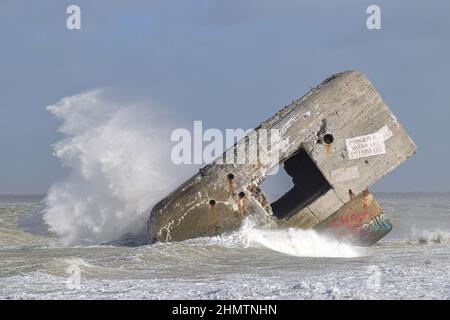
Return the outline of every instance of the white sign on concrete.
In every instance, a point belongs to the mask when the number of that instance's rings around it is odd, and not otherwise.
[[[385,154],[386,150],[384,142],[385,140],[385,132],[377,132],[372,134],[346,139],[346,143],[348,152],[349,159],[355,159],[367,157],[376,155]]]
[[[383,133],[384,135],[384,139],[385,141],[392,137],[393,136],[393,132],[390,130],[389,129],[387,125],[384,126],[376,132]]]
[[[359,178],[359,171],[357,166],[350,166],[352,167],[348,167],[336,169],[331,171],[331,175],[333,183],[334,182],[343,182],[356,179]]]

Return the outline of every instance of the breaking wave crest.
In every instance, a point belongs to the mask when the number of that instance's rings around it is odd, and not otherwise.
[[[413,229],[412,233],[408,238],[408,242],[412,244],[431,244],[450,243],[450,232],[449,232],[438,230],[431,231],[427,230],[421,230]]]
[[[302,257],[324,257],[351,258],[360,256],[358,249],[351,245],[319,234],[313,230],[304,230],[291,228],[287,229],[274,229],[259,227],[250,219],[246,219],[243,224],[240,230],[229,235],[209,239],[216,244],[233,247],[234,246],[264,247],[285,254]]]
[[[44,219],[52,231],[58,235],[65,244],[82,241],[98,242],[115,240],[127,234],[139,234],[146,224],[147,215],[143,212],[161,198],[176,185],[178,178],[183,175],[171,165],[169,147],[170,136],[167,120],[155,110],[150,111],[147,105],[118,103],[109,98],[104,90],[96,90],[65,98],[53,105],[46,108],[63,122],[59,130],[65,137],[53,146],[54,154],[71,172],[64,180],[52,185],[45,200]]]

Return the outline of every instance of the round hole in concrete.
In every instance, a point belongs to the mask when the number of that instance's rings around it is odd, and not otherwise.
[[[323,140],[325,144],[329,144],[333,143],[334,139],[333,135],[331,133],[327,133],[323,136]]]

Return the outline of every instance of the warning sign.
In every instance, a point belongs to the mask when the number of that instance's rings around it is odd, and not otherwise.
[[[357,137],[345,140],[347,147],[349,159],[355,159],[377,155],[386,153],[385,142],[385,134],[382,132],[378,132],[376,133]]]

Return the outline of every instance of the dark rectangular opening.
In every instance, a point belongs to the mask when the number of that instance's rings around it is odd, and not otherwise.
[[[280,219],[290,217],[311,203],[331,189],[331,186],[305,150],[299,149],[296,153],[284,162],[284,169],[288,175],[292,178],[293,187],[277,200],[271,204],[273,214]]]

